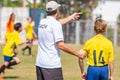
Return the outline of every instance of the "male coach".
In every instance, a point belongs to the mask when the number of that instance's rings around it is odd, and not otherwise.
[[[58,3],[54,1],[51,1],[47,3],[46,7],[46,11],[48,16],[44,19],[42,19],[38,28],[38,52],[36,62],[36,66],[37,80],[63,80],[62,69],[60,59],[60,49],[68,53],[76,56],[80,58],[84,57],[78,52],[74,50],[73,50],[64,43],[62,28],[61,22],[63,24],[65,24],[67,22],[71,21],[70,20],[75,18],[77,16],[72,15],[65,19],[65,17],[63,20],[59,21],[57,20],[59,13],[59,9],[57,8],[61,5],[59,4]]]

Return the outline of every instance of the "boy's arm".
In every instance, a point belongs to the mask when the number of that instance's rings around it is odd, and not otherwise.
[[[30,40],[27,40],[20,42],[19,46],[20,45],[21,45],[26,43]]]
[[[113,76],[114,68],[114,52],[112,42],[111,45],[109,48],[110,51],[108,52],[110,53],[109,56],[109,69],[110,73],[109,80],[113,80]]]
[[[82,75],[84,72],[84,64],[83,59],[78,58],[80,59],[78,60],[81,72]]]
[[[65,18],[59,19],[59,22],[63,25],[71,21],[72,20],[77,20],[79,18],[81,13],[75,13]]]
[[[79,62],[78,60],[80,68],[82,76],[81,75],[82,80],[86,80],[86,74],[84,70],[84,63],[83,59],[80,59],[79,57]]]
[[[109,66],[110,74],[109,80],[113,80],[113,76],[114,68],[114,61],[110,61],[112,62],[109,62]]]
[[[14,38],[15,42],[16,45],[21,45],[26,43],[30,40],[21,41],[20,38],[20,36],[16,35],[15,40]]]
[[[81,72],[82,76],[82,80],[86,80],[86,74],[84,70],[84,63],[83,59],[78,58],[80,59],[78,60]],[[83,54],[84,58],[86,57],[86,53],[81,49],[79,52],[82,54]]]
[[[33,31],[33,36],[35,40],[38,39],[36,34],[34,30]]]

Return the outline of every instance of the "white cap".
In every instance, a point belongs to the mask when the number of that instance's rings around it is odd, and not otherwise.
[[[46,5],[46,10],[48,11],[52,11],[58,9],[58,7],[62,6],[61,5],[54,1],[49,1]]]

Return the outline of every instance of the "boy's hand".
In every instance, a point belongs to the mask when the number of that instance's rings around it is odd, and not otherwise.
[[[33,40],[37,40],[38,38],[36,35],[33,39]]]
[[[109,80],[113,80],[113,77],[111,76],[110,75]]]
[[[82,76],[82,80],[86,80],[86,73],[83,73]]]
[[[25,42],[26,43],[30,42],[29,41],[28,38]]]

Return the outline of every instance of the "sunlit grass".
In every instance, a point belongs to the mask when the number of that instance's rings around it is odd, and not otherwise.
[[[1,74],[0,77],[1,75],[4,79],[5,80],[36,80],[36,72],[35,65],[37,50],[37,45],[33,46],[32,50],[32,54],[34,54],[34,57],[32,57],[28,56],[28,51],[26,51],[26,53],[23,57],[21,50],[21,48],[25,46],[25,45],[18,47],[19,51],[18,57],[20,58],[21,62],[21,63],[15,66],[13,66],[13,69],[7,69],[5,70],[5,74]],[[81,75],[78,63],[78,61],[77,57],[73,56],[63,52],[62,50],[61,52],[61,56],[62,60],[61,58],[63,72],[64,78],[64,80],[80,80]],[[114,80],[119,80],[120,72],[120,52],[119,54],[120,50],[120,47],[115,47],[115,65]],[[3,62],[3,58],[2,53],[3,45],[0,45],[0,64],[4,63]],[[78,50],[82,48],[82,46],[68,45],[71,47],[76,50]],[[86,62],[85,64],[85,68],[87,68]]]

